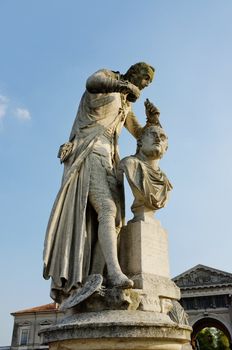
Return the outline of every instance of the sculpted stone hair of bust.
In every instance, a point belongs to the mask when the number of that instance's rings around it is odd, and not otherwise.
[[[167,145],[165,151],[166,152],[168,148],[168,138],[164,130],[161,126],[152,124],[148,122],[143,128],[141,132],[141,134],[139,138],[137,139],[137,143],[136,154],[138,154],[141,147],[142,146],[143,138],[149,131],[150,128],[153,127],[157,128],[158,130],[162,131],[165,136],[167,141]],[[163,157],[163,154],[162,155]]]

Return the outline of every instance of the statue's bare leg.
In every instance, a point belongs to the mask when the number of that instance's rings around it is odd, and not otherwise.
[[[97,241],[94,248],[92,259],[91,269],[90,274],[99,274],[103,275],[105,264],[106,264],[104,256],[102,252],[102,251],[99,240],[97,240]]]
[[[117,249],[117,234],[115,226],[115,221],[117,209],[111,193],[107,179],[106,171],[101,163],[101,158],[97,156],[92,156],[91,159],[92,163],[90,180],[89,195],[89,200],[98,215],[98,238],[102,252],[103,253],[107,268],[109,283],[113,286],[117,286],[123,288],[131,288],[133,285],[133,281],[129,280],[126,275],[122,273],[118,260]]]

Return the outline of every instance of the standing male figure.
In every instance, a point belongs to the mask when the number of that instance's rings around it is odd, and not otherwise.
[[[44,251],[44,278],[52,278],[51,296],[58,304],[73,291],[79,287],[88,275],[96,272],[103,274],[103,264],[107,269],[107,285],[123,288],[131,288],[134,283],[122,273],[118,262],[117,251],[117,235],[121,226],[123,217],[122,187],[118,182],[116,171],[119,161],[117,141],[123,124],[133,136],[138,139],[142,129],[131,109],[131,102],[135,102],[140,95],[140,91],[152,81],[154,74],[154,68],[145,63],[141,62],[130,67],[125,75],[105,69],[98,71],[88,78],[86,85],[86,90],[83,94],[70,136],[69,142],[61,147],[59,156],[64,164],[64,173],[60,190],[53,207],[47,229]]]

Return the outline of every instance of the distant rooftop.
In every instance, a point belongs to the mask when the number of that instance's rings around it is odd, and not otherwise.
[[[21,310],[17,311],[11,313],[11,315],[15,316],[16,315],[28,313],[41,312],[45,311],[46,312],[58,310],[58,305],[55,303],[49,303],[51,304],[47,304],[31,308]],[[5,350],[1,348],[0,346],[0,350]]]

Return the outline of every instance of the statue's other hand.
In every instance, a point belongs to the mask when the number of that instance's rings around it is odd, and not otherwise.
[[[148,100],[150,99],[146,99],[145,103],[144,101],[146,115],[148,118],[154,115],[155,114],[157,114],[157,108],[153,103]]]
[[[153,124],[161,125],[160,124],[159,119],[160,113],[159,109],[151,102],[150,103],[149,99],[146,99],[145,103],[144,101],[145,108],[145,112],[147,117],[147,121]]]
[[[128,93],[127,100],[131,102],[135,102],[139,97],[140,95],[140,91],[138,87],[131,83],[128,83]]]
[[[119,80],[121,81],[117,81],[117,85],[114,91],[117,92],[119,92],[123,94],[127,95],[127,100],[131,102],[135,102],[138,98],[140,95],[140,91],[138,87],[130,82],[126,80]]]
[[[66,142],[66,143],[60,146],[58,154],[58,156],[56,157],[60,158],[60,162],[62,163],[66,161],[68,159],[72,152],[74,144],[72,143],[74,142]]]

